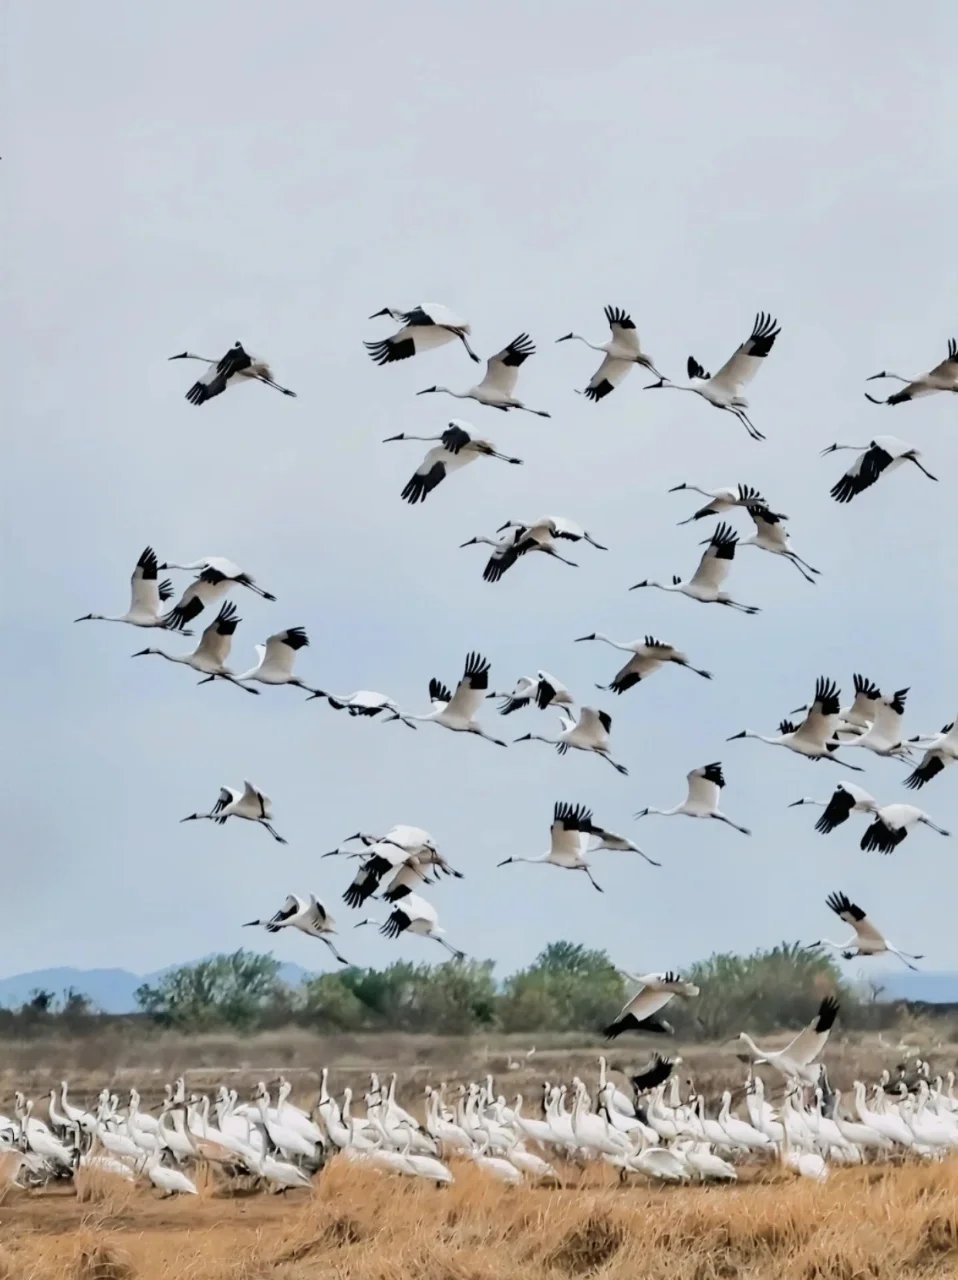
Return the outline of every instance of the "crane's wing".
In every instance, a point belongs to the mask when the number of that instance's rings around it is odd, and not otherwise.
[[[908,687],[894,692],[891,698],[881,697],[875,702],[875,717],[869,733],[884,740],[891,746],[898,745],[901,741],[903,719]]]
[[[718,371],[711,380],[713,385],[720,386],[733,395],[754,378],[764,359],[769,353],[780,331],[776,320],[762,311],[756,317],[751,334],[737,349],[733,355]]]
[[[669,991],[661,991],[644,987],[626,1003],[619,1015],[620,1019],[631,1014],[637,1022],[641,1022],[659,1011],[673,998],[673,993]]]
[[[687,774],[688,792],[688,804],[699,806],[710,810],[718,807],[721,791],[725,784],[721,763],[715,762],[698,769],[692,770]]]
[[[833,997],[826,997],[821,1003],[817,1014],[812,1020],[780,1053],[802,1067],[810,1065],[824,1048],[840,1007],[838,1001]]]
[[[856,805],[856,797],[840,785],[834,792],[825,808],[815,824],[815,829],[823,834],[827,834],[846,821]]]
[[[635,1092],[639,1093],[656,1088],[660,1084],[664,1083],[671,1075],[674,1065],[673,1061],[656,1053],[647,1065],[630,1078]]]
[[[424,308],[415,308],[411,311],[391,313],[394,319],[399,320],[403,326],[397,332],[382,340],[364,343],[372,360],[380,366],[404,360],[454,341],[460,330],[468,333],[469,325],[455,326],[451,324],[446,326],[432,318]],[[439,304],[429,304],[431,308]]]
[[[731,527],[723,522],[717,526],[695,572],[688,585],[705,586],[717,591],[727,578],[735,552],[738,539]]]
[[[153,548],[148,546],[142,552],[137,562],[130,581],[131,589],[131,612],[143,612],[155,617],[159,614],[161,600],[158,581],[158,561]]]
[[[540,681],[531,679],[527,677],[520,677],[512,694],[505,696],[498,709],[501,715],[511,714],[519,709],[527,707],[534,697],[538,697],[540,686]]]
[[[310,903],[304,914],[304,923],[307,931],[317,936],[334,930],[335,922],[326,909],[323,903],[311,895]]]
[[[880,476],[893,460],[892,455],[880,446],[873,444],[858,457],[830,491],[831,496],[839,503],[848,503],[857,495],[875,483]]]
[[[607,354],[582,393],[588,399],[596,402],[602,399],[612,392],[624,379],[633,367],[633,363]]]
[[[802,723],[795,732],[797,736],[815,744],[823,744],[832,739],[840,719],[840,699],[837,684],[825,677],[819,677],[816,683],[814,700]]]
[[[516,562],[519,557],[534,549],[538,545],[536,539],[528,535],[528,530],[521,526],[509,531],[499,542],[493,551],[483,571],[483,579],[490,583],[498,581]]]
[[[226,787],[221,787],[218,798],[212,810],[213,815],[219,813],[226,807],[230,805],[240,798],[241,793],[230,788]]]
[[[429,693],[430,701],[435,709],[439,709],[448,705],[452,698],[452,693],[441,681],[436,678],[431,678],[429,684]]]
[[[618,307],[606,306],[604,312],[606,319],[609,324],[614,343],[618,346],[636,354],[640,353],[640,342],[636,327],[630,315],[623,309]]]
[[[227,600],[222,606],[214,621],[204,629],[201,640],[195,652],[197,656],[202,656],[223,666],[230,652],[233,634],[241,619],[237,616],[236,606]]]
[[[412,505],[425,500],[429,493],[438,486],[451,470],[457,469],[473,459],[447,450],[443,445],[438,445],[428,451],[420,465],[401,491],[401,498]]]
[[[267,671],[271,674],[291,675],[298,650],[309,645],[308,637],[303,627],[292,627],[268,637],[266,642],[264,655],[259,668],[261,672]]]
[[[557,802],[554,807],[554,818],[550,828],[551,851],[554,856],[565,856],[577,861],[582,849],[582,835],[592,833],[592,811],[583,805],[573,805],[563,802]]]
[[[488,687],[489,662],[477,652],[470,652],[467,656],[463,675],[458,684],[455,692],[447,707],[447,711],[461,717],[468,722],[472,720],[481,705]]]
[[[207,568],[186,588],[176,605],[165,616],[165,627],[170,630],[181,630],[208,606],[217,602],[232,588],[233,582],[214,569]]]
[[[527,333],[522,333],[487,361],[487,369],[479,387],[509,396],[513,394],[517,383],[519,368],[524,361],[535,352],[535,346]]]

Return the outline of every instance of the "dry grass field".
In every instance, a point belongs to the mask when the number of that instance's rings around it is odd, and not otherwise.
[[[161,1096],[164,1083],[183,1073],[192,1090],[205,1090],[225,1082],[243,1093],[260,1079],[268,1081],[284,1073],[295,1085],[294,1099],[306,1107],[314,1103],[321,1067],[329,1067],[331,1089],[353,1088],[361,1097],[372,1071],[398,1073],[400,1098],[414,1104],[428,1084],[479,1079],[492,1072],[501,1092],[511,1095],[520,1090],[531,1101],[544,1078],[568,1081],[575,1073],[593,1080],[599,1053],[624,1070],[644,1064],[653,1050],[683,1058],[682,1075],[693,1074],[697,1089],[711,1100],[742,1081],[745,1069],[732,1045],[624,1038],[609,1045],[600,1038],[573,1034],[520,1037],[495,1034],[466,1037],[389,1033],[328,1036],[296,1028],[241,1036],[229,1032],[187,1036],[173,1031],[134,1035],[115,1030],[79,1037],[3,1041],[0,1057],[0,1111],[10,1102],[16,1088],[39,1100],[62,1079],[69,1079],[72,1095],[92,1101],[103,1085],[122,1093],[134,1084],[150,1106]],[[915,1046],[931,1062],[933,1074],[950,1070],[958,1063],[958,1031],[942,1023],[926,1024],[916,1020],[879,1038],[873,1033],[845,1032],[831,1035],[826,1056],[831,1081],[844,1089],[856,1077],[874,1081],[885,1066],[893,1070],[906,1054],[901,1045]],[[760,1037],[768,1045],[785,1044],[794,1032]],[[524,1057],[534,1040],[536,1051],[531,1060]]]
[[[958,1164],[839,1171],[824,1187],[761,1171],[734,1187],[674,1188],[620,1187],[611,1169],[587,1170],[578,1184],[561,1189],[505,1188],[469,1165],[453,1162],[457,1182],[445,1189],[377,1175],[334,1160],[311,1192],[227,1199],[206,1188],[198,1199],[160,1201],[139,1188],[84,1187],[82,1200],[69,1193],[8,1193],[0,1206],[0,1276],[5,1280],[361,1280],[555,1280],[591,1276],[612,1280],[927,1280],[958,1275]]]
[[[771,1166],[745,1168],[736,1186],[651,1187],[637,1177],[625,1187],[606,1165],[566,1169],[561,1187],[504,1188],[466,1161],[451,1160],[456,1183],[445,1189],[380,1175],[335,1158],[315,1180],[314,1190],[275,1195],[222,1185],[199,1174],[200,1197],[162,1200],[154,1190],[81,1171],[75,1185],[30,1192],[7,1186],[0,1199],[0,1280],[468,1280],[562,1280],[579,1275],[628,1280],[919,1280],[958,1276],[958,1162],[836,1169],[824,1187],[796,1179]],[[117,1046],[108,1071],[83,1043],[5,1045],[0,1084],[0,1111],[16,1086],[38,1098],[65,1075],[75,1098],[91,1099],[104,1083],[121,1093],[134,1083],[153,1104],[167,1079],[185,1072],[190,1089],[204,1090],[225,1079],[240,1090],[284,1071],[295,1083],[299,1102],[312,1105],[320,1064],[330,1066],[330,1087],[364,1089],[370,1070],[399,1072],[405,1104],[416,1107],[425,1084],[478,1078],[491,1071],[503,1093],[524,1092],[533,1111],[542,1079],[594,1078],[601,1044],[573,1037],[544,1039],[527,1064],[525,1041],[388,1036],[328,1039],[302,1032],[248,1038],[168,1036]],[[830,1042],[827,1057],[831,1079],[843,1086],[858,1074],[869,1080],[902,1059],[899,1034],[888,1043],[851,1035]],[[682,1069],[709,1099],[744,1076],[733,1046],[669,1045],[662,1047],[683,1057]],[[905,1040],[921,1045],[937,1072],[954,1066],[957,1049],[914,1027]],[[624,1066],[644,1061],[649,1051],[644,1043],[612,1046],[610,1057]]]

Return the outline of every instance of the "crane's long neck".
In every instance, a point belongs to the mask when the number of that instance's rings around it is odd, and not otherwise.
[[[757,1058],[765,1058],[766,1054],[753,1040],[748,1033],[742,1033],[742,1040]]]
[[[634,652],[633,646],[627,643],[615,641],[603,633],[596,633],[594,637],[596,641],[600,641],[605,643],[610,646],[623,651]]]

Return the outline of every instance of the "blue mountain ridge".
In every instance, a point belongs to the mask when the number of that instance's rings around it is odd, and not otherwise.
[[[0,979],[0,1007],[17,1008],[30,998],[32,992],[43,989],[54,992],[57,997],[72,988],[88,997],[96,1007],[106,1013],[117,1014],[136,1012],[135,990],[144,983],[154,983],[166,973],[181,965],[172,965],[152,973],[137,974],[121,968],[83,969],[68,967],[58,967],[27,972]],[[312,976],[311,972],[294,963],[286,963],[281,966],[279,976],[282,981],[293,987],[299,986],[302,982]]]

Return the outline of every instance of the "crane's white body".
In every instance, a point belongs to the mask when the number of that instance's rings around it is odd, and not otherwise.
[[[285,844],[286,840],[277,833],[271,825],[272,813],[272,800],[259,790],[248,780],[244,780],[244,788],[242,792],[229,787],[222,787],[217,801],[213,809],[206,813],[195,813],[184,818],[182,822],[206,819],[211,820],[221,825],[229,818],[233,817],[257,823],[265,827],[277,842]]]
[[[425,389],[417,394],[444,393],[460,399],[472,399],[478,403],[504,411],[519,409],[545,418],[552,417],[548,412],[531,408],[519,400],[515,395],[520,367],[525,360],[535,352],[535,347],[528,334],[523,333],[501,350],[487,360],[486,372],[480,383],[464,392],[458,392],[444,386],[436,385]]]
[[[655,367],[652,358],[641,350],[640,340],[635,325],[630,316],[622,308],[606,306],[604,310],[612,335],[608,342],[596,344],[578,334],[570,332],[555,341],[560,342],[578,340],[593,350],[603,353],[604,358],[582,393],[587,399],[597,402],[612,392],[636,365],[649,369],[657,378],[662,376]]]
[[[725,785],[724,775],[720,761],[691,770],[687,775],[688,793],[684,802],[670,809],[647,807],[637,812],[634,817],[639,819],[651,814],[661,816],[686,816],[698,819],[714,819],[726,824],[743,834],[750,835],[750,830],[734,822],[719,809],[721,790]]]
[[[556,739],[530,733],[522,736],[514,741],[538,740],[555,746],[560,755],[572,749],[595,753],[607,761],[621,774],[627,775],[628,771],[626,767],[612,760],[610,753],[611,749],[610,734],[612,718],[608,713],[583,706],[578,721],[560,714],[562,729]]]

